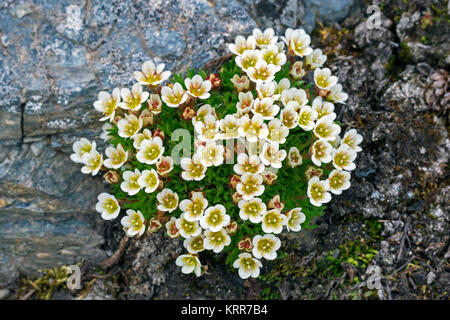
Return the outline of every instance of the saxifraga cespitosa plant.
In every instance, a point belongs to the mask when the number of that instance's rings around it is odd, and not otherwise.
[[[222,64],[219,73],[187,71],[186,76],[175,75],[164,85],[172,73],[164,71],[165,65],[147,61],[134,76],[138,82],[130,89],[115,89],[110,93],[101,91],[93,107],[104,115],[100,120],[104,122],[102,138],[110,143],[103,156],[96,148],[96,143],[83,139],[74,143],[71,159],[84,165],[81,172],[94,175],[105,169],[104,179],[112,185],[112,194],[102,193],[98,196],[97,210],[106,221],[117,218],[121,210],[125,211],[121,224],[128,237],[149,236],[162,228],[169,238],[183,238],[186,251],[175,260],[183,273],[194,273],[199,277],[205,270],[198,256],[205,250],[227,253],[226,264],[237,269],[241,278],[259,277],[262,259],[275,260],[280,246],[279,234],[284,231],[297,232],[310,225],[311,218],[322,214],[332,194],[339,194],[350,187],[350,176],[362,138],[353,128],[340,137],[341,130],[334,111],[337,104],[344,104],[348,97],[329,68],[322,68],[327,58],[320,49],[310,48],[310,37],[301,29],[287,29],[281,42],[270,27],[263,32],[256,28],[248,38],[238,36],[228,48],[235,56]]]

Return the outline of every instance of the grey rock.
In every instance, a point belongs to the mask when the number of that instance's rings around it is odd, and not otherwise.
[[[2,227],[0,234],[0,283],[12,283],[20,270],[29,273],[41,268],[78,262],[84,257],[94,263],[105,257],[107,253],[99,248],[104,242],[99,216],[93,211],[97,194],[105,189],[100,180],[81,174],[79,165],[72,164],[69,158],[73,142],[82,137],[98,141],[99,150],[105,147],[99,140],[101,128],[98,122],[99,115],[92,106],[98,91],[128,86],[133,82],[132,72],[140,69],[143,62],[150,58],[164,63],[175,72],[183,72],[189,67],[200,67],[206,62],[226,52],[226,45],[238,34],[250,32],[257,25],[237,1],[217,1],[213,3],[198,0],[178,1],[134,1],[130,3],[122,0],[105,1],[93,0],[60,1],[54,0],[22,0],[18,1],[2,1],[0,8],[0,110],[2,114],[0,122],[0,223]]]
[[[10,294],[10,290],[6,289],[2,289],[1,291],[0,289],[0,300],[6,299]]]
[[[0,257],[2,261],[0,269],[0,283],[9,283],[15,279],[18,270],[28,273],[41,268],[76,263],[87,257],[93,261],[98,262],[107,256],[99,247],[104,241],[99,229],[95,228],[96,215],[93,210],[97,195],[102,189],[102,184],[97,180],[81,175],[78,166],[71,163],[66,154],[58,152],[47,145],[41,145],[36,153],[36,145],[43,142],[37,142],[30,146],[26,145],[6,146],[0,143]]]
[[[273,0],[238,0],[246,9],[259,26],[272,27],[279,32],[283,32],[287,28],[304,28],[308,33],[314,29],[316,20],[327,23],[333,23],[338,22],[345,18],[350,12],[355,3],[353,0],[341,0],[332,2],[321,0],[285,0],[281,1]]]

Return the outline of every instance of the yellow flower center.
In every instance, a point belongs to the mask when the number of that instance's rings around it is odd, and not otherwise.
[[[221,214],[220,210],[216,209],[218,210],[212,210],[209,214],[206,220],[207,220],[208,224],[212,226],[216,226],[222,223],[224,218],[223,217]]]
[[[108,214],[112,214],[116,211],[118,207],[117,202],[113,199],[110,198],[105,201],[103,205],[104,210],[108,212]]]
[[[324,198],[326,191],[324,187],[319,184],[314,184],[311,188],[310,190],[311,196],[314,200],[319,200]]]
[[[275,242],[270,239],[260,239],[257,244],[257,247],[258,251],[266,253],[270,253],[273,249],[275,245]]]
[[[196,266],[197,264],[197,259],[196,261],[195,257],[191,256],[189,257],[184,257],[183,262],[184,265],[191,266]]]
[[[307,125],[310,121],[311,117],[311,113],[303,112],[299,117],[298,121],[299,125]]]
[[[192,164],[190,167],[191,175],[194,177],[199,177],[203,174],[204,168],[205,167],[201,164]]]
[[[328,77],[323,75],[320,75],[316,77],[316,81],[318,85],[318,86],[323,87],[327,87],[329,83],[328,81]]]
[[[131,176],[131,177],[129,181],[129,188],[132,189],[137,189],[141,187],[139,186],[138,181],[139,175],[135,175]]]
[[[163,204],[166,208],[170,209],[175,208],[177,204],[177,200],[173,194],[167,194],[163,199]]]
[[[157,159],[160,154],[160,148],[158,145],[154,144],[153,144],[147,148],[146,152],[146,156],[149,160],[153,160]]]
[[[244,257],[240,258],[240,266],[247,272],[256,268],[256,264],[254,260],[250,257]]]
[[[219,231],[217,232],[211,232],[209,236],[209,240],[216,246],[218,246],[226,242],[226,238],[223,232]]]
[[[345,179],[343,175],[339,174],[335,174],[330,180],[330,187],[334,189],[338,189],[342,187],[344,183]]]
[[[181,227],[185,232],[185,233],[189,234],[193,234],[197,229],[197,227],[196,222],[191,222],[185,219],[183,219],[181,223]]]
[[[151,173],[146,176],[146,180],[145,181],[148,187],[153,188],[155,187],[158,181],[156,175],[152,173]]]
[[[198,237],[194,239],[193,239],[190,245],[192,249],[196,251],[200,251],[203,250],[204,247],[203,242],[204,242],[202,237]]]
[[[133,229],[138,230],[140,230],[143,226],[143,222],[138,214],[135,214],[131,219],[130,223],[131,223]]]
[[[130,109],[133,109],[136,108],[139,104],[140,106],[141,98],[140,96],[136,96],[132,95],[131,99],[128,101],[127,102],[128,105]]]
[[[334,159],[335,163],[341,166],[345,166],[345,165],[349,164],[349,156],[345,153],[341,152],[336,154]]]
[[[275,211],[268,212],[264,217],[264,222],[268,225],[274,227],[278,227],[279,225],[282,221],[279,213],[274,210]]]

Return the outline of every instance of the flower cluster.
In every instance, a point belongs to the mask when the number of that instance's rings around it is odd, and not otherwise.
[[[104,179],[112,185],[112,194],[102,193],[98,196],[97,210],[105,220],[115,220],[123,209],[127,213],[120,221],[127,237],[149,236],[162,228],[171,239],[181,238],[186,252],[175,260],[183,273],[193,273],[199,277],[206,270],[200,260],[200,253],[205,250],[228,253],[226,264],[237,269],[240,278],[259,277],[262,261],[277,259],[282,232],[298,232],[315,216],[321,214],[334,193],[338,195],[350,187],[350,179],[362,138],[353,128],[341,135],[341,127],[336,121],[335,108],[346,103],[348,97],[338,80],[324,64],[327,58],[320,49],[312,49],[310,36],[302,29],[287,29],[284,36],[278,38],[272,28],[263,31],[256,28],[249,37],[239,36],[228,46],[234,57],[223,64],[218,75],[188,70],[185,77],[164,70],[166,65],[149,60],[134,75],[137,82],[130,88],[115,89],[110,93],[101,91],[93,107],[102,114],[100,121],[105,121],[102,138],[110,144],[104,155],[97,150],[97,144],[84,138],[74,143],[71,159],[83,165],[81,172],[94,175],[105,170]],[[184,128],[193,138],[194,151],[178,159],[173,155],[180,151],[169,138],[178,128]]]

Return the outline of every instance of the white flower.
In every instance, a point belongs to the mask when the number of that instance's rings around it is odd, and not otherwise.
[[[140,191],[141,187],[138,182],[139,177],[141,176],[141,172],[137,169],[134,170],[136,171],[125,171],[122,176],[123,177],[123,181],[120,186],[120,187],[123,191],[128,193],[129,196],[134,195],[138,193]]]
[[[317,87],[323,90],[328,90],[335,85],[336,85],[338,80],[336,76],[332,76],[331,74],[331,70],[329,68],[325,68],[321,69],[322,68],[316,68],[314,72],[314,80]]]
[[[125,138],[131,138],[131,139],[139,132],[143,125],[143,119],[141,118],[137,118],[134,114],[133,114],[126,115],[126,118],[123,118],[118,121],[117,126],[119,130],[118,131],[119,136]]]
[[[245,93],[244,92],[240,92],[239,95],[239,102],[237,102],[236,107],[238,112],[240,112],[243,114],[247,113],[250,111],[254,101],[253,98],[252,92],[250,91]]]
[[[95,150],[91,150],[91,152],[84,154],[82,158],[82,163],[85,165],[81,168],[81,172],[85,174],[92,174],[92,176],[94,176],[98,173],[101,168],[103,164],[103,157],[100,153]]]
[[[187,90],[188,94],[194,97],[197,97],[201,99],[206,99],[210,97],[210,95],[209,91],[211,90],[212,86],[211,82],[209,80],[205,80],[204,82],[203,78],[199,75],[195,75],[192,79],[188,78],[185,79],[185,83]]]
[[[196,153],[198,153],[201,157],[201,163],[206,166],[208,167],[213,166],[218,166],[222,164],[224,160],[224,146],[220,145],[215,142],[207,142],[205,146],[203,146],[203,145],[199,147]]]
[[[260,49],[267,47],[267,46],[276,44],[278,40],[278,38],[275,34],[274,30],[271,28],[266,28],[263,33],[259,28],[254,28],[252,34],[256,42],[256,44]]]
[[[316,137],[322,140],[330,141],[334,141],[341,131],[341,129],[339,125],[335,124],[331,116],[327,115],[328,116],[324,116],[316,122],[313,132]]]
[[[261,198],[254,198],[250,200],[240,200],[238,204],[240,210],[239,215],[241,219],[245,221],[249,220],[253,223],[260,223],[264,214],[265,214],[267,209],[266,204],[262,202]]]
[[[207,229],[214,232],[217,232],[230,223],[230,216],[226,213],[226,209],[223,205],[217,204],[217,205],[207,208],[200,220],[200,224],[203,229]]]
[[[236,191],[242,195],[243,200],[249,200],[262,194],[263,194],[265,188],[262,184],[263,180],[262,176],[258,174],[245,173],[241,178],[241,180],[236,186]]]
[[[70,155],[70,158],[73,162],[78,163],[83,163],[82,157],[86,154],[88,154],[92,151],[96,149],[96,143],[94,140],[91,144],[91,142],[85,138],[82,138],[78,141],[74,142],[73,146],[72,146],[74,153]]]
[[[341,139],[341,144],[345,144],[347,145],[357,152],[363,151],[362,150],[362,148],[358,146],[362,142],[363,138],[355,129],[352,129],[345,133],[345,134],[342,140]]]
[[[144,225],[145,220],[141,212],[128,209],[126,212],[127,216],[125,216],[121,219],[121,223],[125,232],[128,237],[132,237],[137,235],[139,237],[144,233],[145,229],[145,223]]]
[[[193,237],[188,238],[184,240],[183,245],[188,251],[188,252],[192,254],[196,254],[205,250],[204,243],[204,236],[200,234],[200,235]]]
[[[142,64],[142,72],[137,71],[133,73],[134,77],[139,83],[139,84],[152,86],[156,86],[168,79],[172,73],[169,71],[163,71],[166,65],[162,63],[156,66],[152,59],[147,61]]]
[[[275,99],[280,99],[281,95],[284,90],[286,90],[290,89],[290,82],[288,78],[284,78],[280,80],[277,85],[276,88],[274,96],[277,98]]]
[[[286,137],[287,137],[289,133],[289,129],[284,125],[283,124],[281,120],[277,119],[272,119],[267,125],[269,133],[268,134],[266,138],[266,140],[270,142],[282,144],[286,142]],[[282,112],[284,111],[283,109]]]
[[[284,108],[281,112],[280,117],[281,122],[286,128],[291,129],[295,128],[297,125],[298,114],[296,110],[298,103],[294,101],[289,101],[288,106]]]
[[[331,194],[328,192],[329,188],[329,184],[328,180],[322,180],[321,182],[317,176],[311,178],[308,182],[308,184],[307,195],[311,203],[315,206],[320,206],[324,203],[328,203],[331,199]]]
[[[264,215],[263,214],[261,226],[262,224],[262,230],[266,233],[271,233],[278,234],[282,232],[283,228],[283,226],[287,224],[288,220],[286,216],[282,214],[281,213],[278,209],[274,209],[267,211]]]
[[[142,87],[139,83],[135,83],[137,84],[134,84],[131,91],[127,88],[122,88],[121,91],[122,102],[119,102],[118,106],[123,109],[135,111],[140,110],[141,106],[141,104],[145,102],[148,98],[149,97],[149,93],[147,92],[143,92]]]
[[[289,231],[293,231],[297,232],[301,230],[301,224],[306,221],[306,217],[302,211],[302,208],[299,207],[289,210],[286,215],[288,220],[288,222],[286,226]]]
[[[106,148],[105,153],[108,158],[104,161],[104,165],[108,168],[117,169],[119,168],[127,161],[128,157],[128,151],[125,151],[120,142],[117,146],[117,148],[111,147]]]
[[[242,253],[238,256],[237,260],[234,261],[233,266],[235,268],[239,268],[238,272],[239,276],[243,279],[246,279],[250,277],[256,278],[259,276],[260,272],[260,268],[262,268],[262,263],[257,259],[253,258],[251,254],[249,253]]]
[[[224,119],[221,119],[219,123],[219,127],[221,131],[220,138],[223,139],[228,139],[237,138],[240,136],[238,130],[239,126],[238,125],[238,121],[236,117],[232,115],[228,114],[229,115],[226,115]]]
[[[158,187],[160,181],[157,172],[153,169],[149,170],[143,170],[141,175],[140,176],[137,181],[139,185],[142,188],[146,188],[143,190],[147,193],[151,193],[155,191]]]
[[[295,108],[297,112],[299,110],[308,103],[308,97],[306,91],[302,89],[293,88],[289,88],[291,89],[284,90],[281,95],[281,100],[285,107],[288,107],[288,103],[291,101],[294,101],[298,103],[298,106]]]
[[[114,118],[117,107],[120,100],[120,88],[115,88],[111,94],[102,90],[98,94],[98,100],[93,103],[94,107],[97,111],[102,112],[104,116],[99,121],[103,121],[107,120],[112,121]]]
[[[201,141],[205,142],[206,141],[215,141],[219,136],[218,132],[219,130],[219,123],[213,115],[209,114],[204,117],[203,121],[199,121],[195,122],[194,127],[196,132],[199,134],[197,138]]]
[[[167,212],[171,212],[175,210],[178,206],[178,200],[179,202],[178,194],[167,188],[164,188],[162,191],[157,194],[157,199],[159,203],[158,202],[157,209],[160,211]]]
[[[264,60],[259,60],[254,67],[251,67],[247,68],[247,74],[250,80],[256,83],[261,82],[269,81],[273,81],[275,77],[275,73],[279,70],[278,69],[275,65],[271,64],[266,64],[268,63]]]
[[[259,114],[262,115],[263,119],[266,120],[274,119],[274,118],[278,113],[280,109],[279,105],[274,104],[274,99],[272,98],[264,98],[260,100],[259,98],[256,98],[253,103],[251,111],[255,114]]]
[[[140,144],[145,140],[151,140],[152,138],[152,134],[150,130],[146,128],[145,128],[142,133],[137,133],[133,138],[134,141],[132,146],[138,150],[140,149]]]
[[[269,45],[267,46],[261,50],[262,59],[268,63],[266,64],[271,64],[275,66],[278,72],[280,70],[282,66],[287,62],[286,55],[285,56],[284,52],[280,52],[278,51],[278,47],[275,45]]]
[[[238,65],[244,72],[248,72],[249,68],[254,68],[258,62],[262,60],[262,54],[260,50],[245,50],[242,55],[235,58],[236,65]]]
[[[197,109],[196,116],[192,118],[192,122],[195,126],[195,123],[199,122],[203,122],[206,116],[211,115],[213,115],[215,118],[215,108],[211,107],[212,106],[208,104],[204,104],[206,105],[202,105],[198,110]]]
[[[245,52],[247,50],[251,50],[255,49],[256,45],[256,41],[254,37],[250,36],[246,39],[242,36],[238,36],[233,44],[229,44],[228,47],[231,52],[236,55],[239,56]]]
[[[233,83],[233,85],[239,93],[240,92],[249,88],[250,82],[250,81],[246,75],[238,76],[240,75],[236,74],[229,80]]]
[[[342,86],[341,84],[337,84],[330,88],[330,92],[328,93],[327,100],[329,100],[335,103],[339,103],[344,104],[345,102],[348,98],[348,94],[342,91]]]
[[[264,166],[257,155],[250,155],[250,156],[244,153],[240,153],[237,157],[237,163],[233,167],[234,172],[239,175],[242,175],[246,173],[259,174],[263,172],[265,167]]]
[[[180,166],[181,166],[183,170],[181,174],[183,179],[189,181],[193,180],[198,181],[204,178],[207,167],[202,163],[200,154],[197,153],[193,155],[192,159],[188,158],[183,158],[180,162]]]
[[[302,158],[300,153],[297,147],[291,147],[289,150],[287,158],[287,162],[290,167],[293,168],[294,168],[301,165],[302,163]]]
[[[174,163],[173,159],[169,156],[161,156],[156,163],[156,167],[158,174],[162,176],[162,177],[166,177],[174,168]]]
[[[184,216],[186,220],[191,221],[200,220],[208,204],[208,200],[205,198],[201,192],[193,192],[191,199],[185,199],[180,202],[179,208],[184,212]]]
[[[332,154],[333,148],[329,142],[322,140],[317,140],[311,147],[312,152],[311,159],[312,161],[315,165],[320,167],[323,163],[327,163],[331,162],[332,158]]]
[[[147,139],[143,140],[140,144],[140,148],[137,154],[136,153],[136,158],[139,162],[147,164],[155,164],[162,155],[163,155],[164,149],[162,141],[160,137],[155,137],[148,140]]]
[[[196,276],[199,277],[201,276],[201,264],[199,259],[197,256],[190,254],[183,254],[185,255],[180,255],[176,260],[176,265],[182,267],[181,271],[182,271],[183,274],[195,273]]]
[[[173,239],[178,238],[180,235],[179,231],[176,226],[176,221],[177,219],[175,217],[171,217],[170,219],[165,225],[167,233],[168,236]]]
[[[239,126],[238,131],[241,136],[246,138],[249,142],[255,142],[259,139],[263,139],[267,136],[268,132],[267,126],[264,122],[263,116],[259,114],[255,114],[251,120],[247,114],[243,116],[238,120]]]
[[[303,62],[301,61],[297,61],[290,67],[289,74],[295,80],[299,80],[303,78],[306,74],[306,71],[304,67],[303,66]]]
[[[277,83],[274,81],[270,82],[260,82],[256,84],[256,89],[258,96],[259,99],[267,98],[271,98],[276,99],[276,97],[274,97],[277,86]]]
[[[272,234],[267,234],[263,236],[257,235],[252,239],[253,247],[252,253],[255,258],[260,259],[263,257],[268,260],[273,260],[278,256],[276,251],[280,248],[281,244],[281,240]]]
[[[108,131],[114,127],[108,122],[107,122],[103,124],[102,129],[102,134],[101,132],[100,138],[104,141],[109,141],[113,138],[110,135],[110,131]]]
[[[346,144],[342,144],[338,149],[334,149],[332,154],[333,158],[333,164],[336,169],[349,171],[353,170],[357,167],[356,166],[353,161],[355,160],[357,155],[356,151],[347,145]]]
[[[148,111],[149,109],[151,113],[156,115],[157,114],[161,113],[162,109],[162,102],[160,96],[157,94],[150,94],[150,96],[148,100],[147,101]]]
[[[321,49],[315,49],[310,55],[306,56],[305,60],[305,64],[309,66],[311,70],[318,68],[323,66],[327,59],[327,56],[323,53]]]
[[[166,103],[166,105],[170,107],[175,108],[187,101],[188,95],[188,93],[184,90],[180,83],[175,83],[172,88],[165,86],[161,89],[162,100]]]
[[[195,236],[201,235],[200,234],[202,230],[199,225],[198,221],[190,221],[185,218],[185,213],[182,213],[180,217],[176,221],[176,226],[179,231],[181,236],[184,238],[197,237]]]
[[[261,162],[262,162],[267,166],[271,166],[274,168],[281,168],[282,166],[282,161],[286,158],[287,154],[285,150],[279,150],[279,144],[277,143],[265,143],[262,148],[260,155]]]
[[[350,181],[351,175],[349,172],[338,170],[333,170],[330,174],[328,178],[329,184],[329,189],[332,193],[337,194],[341,194],[343,190],[347,190],[351,186]]]
[[[306,56],[312,53],[313,49],[309,46],[311,42],[310,36],[302,29],[298,29],[294,30],[290,28],[288,28],[285,33],[285,37],[282,37],[282,39],[288,46],[289,52],[295,55],[302,57]]]
[[[213,250],[213,252],[217,253],[221,252],[224,248],[224,247],[229,245],[231,243],[231,239],[229,235],[227,233],[225,229],[221,229],[220,231],[214,232],[210,230],[206,230],[205,233],[204,245],[205,249],[209,250]]]
[[[317,118],[317,111],[313,110],[310,106],[304,106],[300,111],[297,121],[298,125],[305,131],[309,131],[313,130],[316,124],[314,120],[318,119]]]
[[[112,220],[116,218],[118,216],[120,212],[120,208],[119,204],[117,200],[114,196],[107,193],[102,193],[97,196],[98,201],[95,208],[97,212],[101,213],[101,215],[102,219],[107,220]]]
[[[312,104],[312,108],[316,111],[317,111],[318,116],[318,120],[325,116],[330,116],[331,119],[335,121],[336,115],[334,112],[334,107],[333,103],[325,101],[323,101],[322,97],[318,96],[313,100]]]

